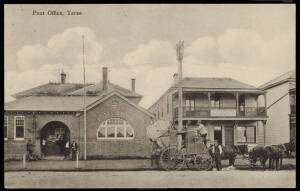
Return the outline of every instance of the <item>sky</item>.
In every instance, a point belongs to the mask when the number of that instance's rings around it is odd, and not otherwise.
[[[50,82],[59,82],[62,69],[67,75],[67,83],[83,83],[82,54],[82,35],[84,35],[86,72],[86,82],[91,83],[99,83],[102,78],[102,67],[109,67],[108,81],[129,89],[131,85],[131,78],[136,78],[136,92],[144,95],[140,105],[148,109],[173,83],[173,74],[177,72],[178,66],[175,49],[176,43],[184,39],[183,77],[229,77],[254,86],[258,86],[284,73],[295,69],[295,4],[234,4],[230,5],[214,4],[172,5],[156,4],[131,5],[91,4],[86,5],[78,4],[76,5],[5,5],[4,14],[4,39],[5,103],[13,100],[12,94]],[[65,15],[48,15],[48,11],[53,12],[61,12]],[[68,11],[81,12],[81,15],[67,15]],[[34,15],[33,11],[44,12],[44,15]]]

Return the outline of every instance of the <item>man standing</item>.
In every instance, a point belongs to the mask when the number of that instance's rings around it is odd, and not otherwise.
[[[45,157],[47,154],[46,145],[47,143],[44,137],[42,140],[42,153]]]
[[[69,141],[66,141],[65,146],[65,150],[64,155],[65,153],[64,160],[68,158],[70,150],[70,148]]]
[[[223,150],[222,152],[222,147],[216,139],[213,147],[212,152],[214,155],[216,167],[218,171],[222,170],[221,161],[221,157]]]
[[[72,156],[72,160],[76,160],[77,148],[77,144],[73,139],[71,146]]]
[[[208,132],[207,128],[203,125],[201,120],[199,120],[197,124],[198,124],[197,130],[202,138],[204,144],[206,145],[207,143],[207,136]]]

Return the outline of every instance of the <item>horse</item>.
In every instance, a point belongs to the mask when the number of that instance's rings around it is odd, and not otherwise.
[[[258,160],[259,160],[262,165],[264,170],[266,169],[266,168],[265,164],[268,159],[270,155],[270,153],[268,149],[267,149],[263,146],[256,146],[250,150],[249,153],[249,159],[252,166],[255,165]]]
[[[248,152],[248,148],[247,145],[229,145],[231,146],[226,145],[225,146],[221,146],[223,152],[221,156],[222,158],[222,160],[229,160],[229,164],[230,166],[234,166],[235,160],[237,155],[243,155],[245,158],[245,156]],[[212,152],[213,145],[211,145],[208,150],[210,155],[214,158],[214,154]]]
[[[289,157],[291,157],[291,152],[296,152],[296,146],[295,139],[287,143],[282,144],[285,146],[286,150],[286,155]]]
[[[282,168],[282,161],[285,154],[287,150],[284,144],[281,144],[277,145],[273,145],[267,146],[264,148],[268,151],[269,155],[269,168],[272,169],[278,170]],[[276,167],[274,167],[274,162],[276,162]]]

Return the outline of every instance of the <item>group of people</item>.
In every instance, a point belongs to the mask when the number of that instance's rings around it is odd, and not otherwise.
[[[64,160],[67,159],[68,159],[68,158],[70,154],[70,150],[71,152],[72,160],[76,160],[76,156],[78,149],[77,143],[73,140],[71,144],[71,146],[68,140],[65,145]]]
[[[70,143],[68,140],[63,144],[62,143],[64,142],[60,141],[58,144],[60,148],[60,154],[64,154],[64,160],[68,159],[71,152],[72,160],[76,160],[76,155],[78,151],[78,147],[77,143],[73,140],[71,144]],[[41,142],[42,148],[42,152],[46,157],[48,154],[47,140],[46,139],[42,139],[42,144]]]

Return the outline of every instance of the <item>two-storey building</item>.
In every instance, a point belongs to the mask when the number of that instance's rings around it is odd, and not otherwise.
[[[296,78],[295,71],[290,71],[279,76],[260,86],[261,90],[267,91],[267,109],[269,117],[266,126],[266,145],[279,144],[288,142],[296,138]]]
[[[178,82],[178,74],[174,74],[174,83],[148,110],[154,114],[156,119],[162,119],[172,121],[177,125],[179,116],[178,113],[179,102],[178,89],[179,85],[181,85],[183,94],[182,107],[182,122],[183,128],[189,120],[192,125],[196,125],[199,119],[208,129],[208,139],[212,141],[216,140],[220,141],[223,145],[252,144],[265,145],[265,123],[267,119],[267,116],[265,108],[265,92],[255,87],[230,78],[198,78],[186,77],[180,82]],[[257,100],[263,100],[261,102]]]

